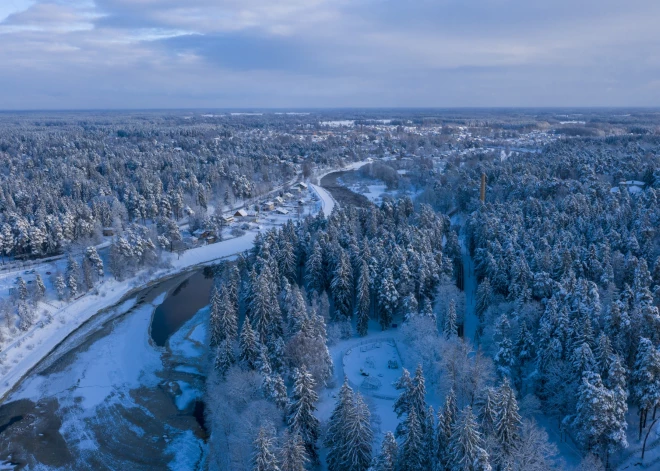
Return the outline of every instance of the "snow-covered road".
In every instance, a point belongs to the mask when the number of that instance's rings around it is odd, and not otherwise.
[[[321,187],[317,185],[310,183],[310,187],[315,191],[319,198],[321,203],[321,209],[326,217],[329,217],[335,207],[339,208],[339,205],[328,191]]]

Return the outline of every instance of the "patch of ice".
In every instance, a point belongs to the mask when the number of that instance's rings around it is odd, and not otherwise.
[[[179,410],[185,410],[190,404],[192,402],[200,397],[201,397],[201,391],[192,387],[189,383],[181,381],[177,381],[178,384],[181,390],[181,394],[176,397],[175,401],[176,405]]]
[[[168,468],[173,471],[190,470],[203,469],[207,453],[207,445],[200,439],[195,436],[193,432],[188,430],[176,436],[168,445],[165,452],[174,458],[168,464]]]

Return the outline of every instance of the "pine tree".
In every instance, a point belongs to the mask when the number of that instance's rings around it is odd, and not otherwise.
[[[386,432],[382,442],[380,453],[374,461],[372,468],[373,471],[396,471],[397,458],[398,454],[398,446],[395,438],[392,432]]]
[[[456,305],[454,300],[452,299],[447,310],[445,317],[444,326],[443,330],[446,338],[449,339],[452,337],[457,336],[458,332],[457,321]]]
[[[478,429],[478,425],[469,405],[462,412],[460,416],[452,428],[452,433],[449,445],[449,450],[450,454],[449,459],[450,466],[448,467],[453,471],[475,471],[475,464],[485,452],[481,435]]]
[[[289,430],[284,431],[283,443],[280,452],[281,471],[305,471],[305,464],[309,461],[306,454],[304,445],[299,434],[290,432]]]
[[[259,430],[257,437],[254,442],[255,451],[253,457],[253,464],[252,471],[280,471],[277,461],[274,439],[271,432],[263,425]]]
[[[318,396],[314,389],[315,383],[310,373],[309,373],[304,366],[295,370],[294,375],[294,382],[292,398],[289,406],[287,422],[291,431],[299,433],[303,441],[308,455],[313,463],[318,463],[318,455],[316,445],[320,431],[319,420],[313,415],[316,408],[315,404],[318,400]]]
[[[241,332],[239,346],[240,351],[239,360],[247,365],[247,367],[252,370],[256,369],[260,353],[260,348],[255,333],[250,324],[249,318],[246,315]]]
[[[498,390],[495,405],[496,418],[495,429],[495,435],[505,455],[508,455],[519,438],[519,430],[521,423],[521,415],[520,417],[514,391],[510,385],[508,379],[505,378]]]
[[[357,327],[358,334],[361,336],[367,335],[370,307],[370,285],[369,268],[366,261],[363,261],[361,265],[360,273],[358,279],[356,307]]]

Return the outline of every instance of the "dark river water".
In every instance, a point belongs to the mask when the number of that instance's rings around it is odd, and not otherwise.
[[[207,358],[205,339],[208,310],[201,310],[207,305],[213,280],[212,270],[207,269],[177,276],[148,287],[92,319],[74,335],[62,343],[29,374],[0,407],[0,463],[12,463],[16,469],[32,469],[44,465],[57,469],[130,470],[175,469],[204,470],[207,451],[203,396]]]
[[[213,283],[213,276],[207,269],[197,272],[185,280],[171,292],[164,302],[156,308],[151,325],[151,337],[156,346],[164,346],[171,335],[175,332],[198,311],[209,303],[210,290]]]

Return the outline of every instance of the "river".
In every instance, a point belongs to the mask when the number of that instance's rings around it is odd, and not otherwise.
[[[54,350],[19,386],[0,407],[0,460],[13,464],[6,469],[32,468],[42,465],[55,468],[104,470],[203,469],[206,456],[202,398],[206,367],[205,343],[208,298],[212,282],[210,270],[206,269],[174,277],[147,288],[96,316]]]
[[[147,287],[94,316],[62,343],[23,379],[0,407],[0,469],[48,468],[86,470],[148,470],[159,469],[190,470],[204,469],[207,453],[203,395],[207,359],[205,343],[209,293],[212,285],[211,270],[207,268],[171,278]],[[332,185],[326,180],[337,199],[353,205],[360,196]]]

